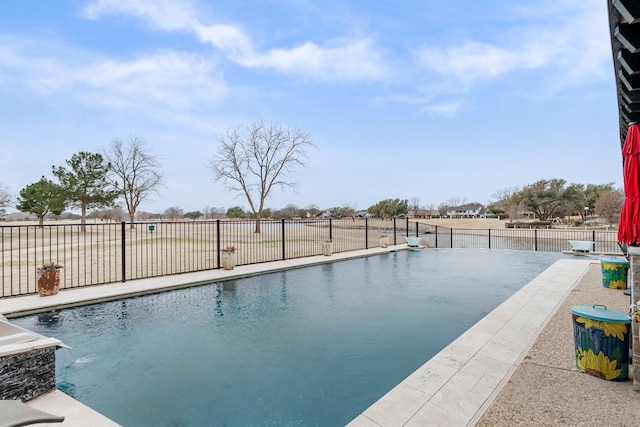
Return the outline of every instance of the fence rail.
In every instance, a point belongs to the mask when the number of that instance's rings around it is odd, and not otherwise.
[[[229,246],[235,247],[238,265],[242,265],[313,256],[322,254],[322,243],[331,239],[334,253],[380,247],[380,235],[388,235],[392,245],[405,243],[404,236],[421,237],[422,244],[437,248],[481,248],[559,252],[570,249],[568,240],[586,240],[595,242],[595,251],[621,254],[617,241],[617,232],[609,231],[534,229],[455,229],[430,225],[405,219],[382,220],[378,219],[316,219],[310,220],[260,220],[260,233],[255,233],[256,221],[238,220],[197,221],[182,222],[73,224],[21,225],[0,226],[2,274],[0,298],[37,293],[37,267],[53,262],[63,265],[60,288],[64,289],[221,268],[221,250]]]

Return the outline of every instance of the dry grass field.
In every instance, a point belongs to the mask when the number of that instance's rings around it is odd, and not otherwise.
[[[455,219],[412,220],[348,219],[339,220],[285,221],[263,221],[261,233],[254,233],[254,223],[250,221],[201,221],[138,223],[134,230],[119,223],[89,222],[84,232],[77,222],[51,222],[40,228],[34,223],[5,223],[0,226],[0,264],[1,268],[0,297],[35,293],[37,289],[37,268],[52,262],[65,266],[61,272],[61,288],[68,288],[213,269],[220,267],[219,251],[232,245],[235,249],[239,265],[321,255],[324,241],[331,239],[334,253],[377,247],[383,234],[390,236],[390,244],[403,244],[405,235],[425,237],[421,242],[424,246],[560,251],[568,248],[567,239],[580,240],[603,240],[598,245],[599,250],[615,248],[615,240],[609,234],[584,230],[506,229],[504,220],[490,219]],[[441,227],[435,236],[433,226]]]
[[[418,222],[436,226],[440,226],[457,229],[505,229],[505,224],[509,220],[491,219],[473,219],[419,219]]]
[[[67,288],[128,280],[220,268],[220,249],[235,247],[238,265],[318,255],[322,254],[322,244],[331,238],[334,252],[341,252],[379,246],[379,235],[393,233],[393,222],[370,220],[365,224],[364,220],[333,220],[330,231],[328,220],[287,222],[283,229],[281,221],[263,221],[260,233],[254,233],[254,223],[247,221],[200,221],[139,223],[134,230],[119,223],[88,223],[84,232],[77,222],[64,222],[46,223],[42,229],[35,223],[13,223],[0,225],[0,263],[2,271],[0,286],[0,297],[35,293],[37,286],[37,268],[51,262],[63,265],[61,272],[61,288]],[[398,220],[397,229],[400,234],[407,222]],[[153,232],[148,228],[153,224]]]

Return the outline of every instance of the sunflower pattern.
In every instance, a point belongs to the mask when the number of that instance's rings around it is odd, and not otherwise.
[[[576,322],[584,324],[584,329],[589,329],[593,327],[603,330],[605,336],[614,336],[623,342],[627,333],[628,324],[624,323],[616,323],[600,321],[579,316],[575,319]]]
[[[611,280],[609,283],[609,288],[614,289],[626,289],[627,287],[626,281],[624,280]]]
[[[627,289],[627,276],[628,264],[621,262],[608,262],[602,261],[601,266],[603,286],[607,288],[616,289]]]
[[[629,323],[609,322],[597,320],[575,314],[572,314],[573,320],[575,343],[576,366],[581,371],[606,380],[623,381],[627,379],[628,375]]]
[[[597,355],[590,349],[586,352],[580,348],[576,351],[576,364],[581,371],[600,378],[611,380],[618,378],[620,375],[622,370],[617,368],[617,360],[611,360],[600,351]]]
[[[620,267],[621,264],[616,263],[612,263],[602,262],[601,265],[603,270],[610,270],[617,271]]]

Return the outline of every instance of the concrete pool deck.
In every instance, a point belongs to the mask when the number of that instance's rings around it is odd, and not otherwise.
[[[533,344],[568,295],[597,261],[585,259],[562,259],[554,264],[493,311],[351,422],[352,427],[370,426],[435,425],[458,426],[476,425],[522,363]],[[51,310],[57,308],[93,303],[225,280],[299,267],[385,253],[390,251],[407,249],[404,244],[384,249],[380,248],[321,256],[236,267],[233,271],[217,270],[131,281],[62,291],[57,295],[43,298],[35,295],[0,299],[0,313],[9,317]],[[118,425],[58,391],[28,402],[33,407],[59,415],[68,416],[62,426],[71,427],[89,425],[101,427]]]

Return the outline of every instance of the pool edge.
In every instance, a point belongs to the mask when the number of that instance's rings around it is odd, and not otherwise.
[[[397,425],[429,425],[474,426],[498,395],[525,357],[537,338],[571,291],[588,271],[590,265],[599,262],[595,260],[562,259],[557,261],[504,302],[365,410],[348,424],[349,427],[363,427]]]

